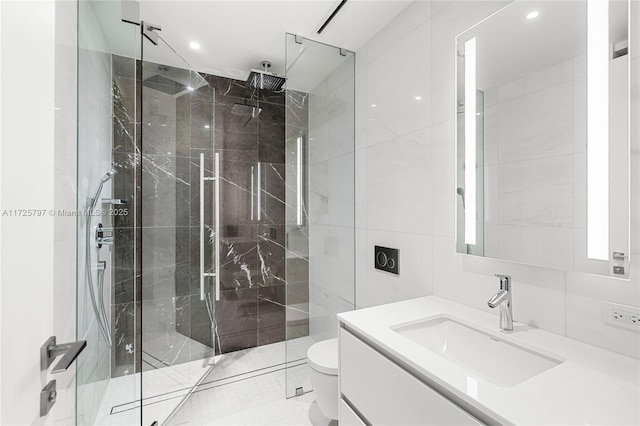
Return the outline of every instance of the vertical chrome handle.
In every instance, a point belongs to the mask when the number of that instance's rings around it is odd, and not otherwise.
[[[296,225],[301,228],[303,224],[302,199],[302,136],[299,136],[296,141],[296,205]]]
[[[215,291],[216,301],[220,301],[220,256],[219,252],[220,246],[220,217],[220,168],[219,153],[215,153],[214,162],[215,184],[215,200],[214,213],[215,235],[214,239],[215,249]]]
[[[254,219],[254,166],[251,166],[251,177],[250,175],[251,183],[251,195],[250,206],[251,214],[250,212],[251,221],[255,220]]]
[[[215,153],[214,158],[214,177],[205,177],[204,171],[205,167],[204,157],[204,153],[200,153],[200,158],[200,252],[200,300],[205,300],[205,277],[215,277],[215,291],[216,301],[220,301],[220,276],[219,272],[220,258],[219,252],[220,234],[219,232],[220,196],[219,170],[220,168],[219,153]],[[214,242],[215,250],[214,258],[215,272],[211,273],[205,272],[204,252],[205,246],[204,201],[204,187],[205,181],[210,181],[214,181],[214,209],[213,213],[214,229]]]
[[[262,206],[261,201],[262,185],[261,180],[262,176],[261,169],[261,164],[259,161],[257,164],[257,186],[256,190],[257,194],[257,220],[260,221],[262,220]]]
[[[205,164],[204,153],[200,153],[200,190],[199,199],[200,203],[199,207],[200,229],[200,290],[200,300],[205,300],[205,288],[204,283],[205,279],[204,262],[204,241],[205,235],[204,230],[204,190],[205,178],[204,174],[205,168]]]

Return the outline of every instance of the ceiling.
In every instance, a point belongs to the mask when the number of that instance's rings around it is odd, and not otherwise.
[[[160,36],[172,47],[144,45],[144,60],[175,66],[185,67],[185,62],[198,71],[242,80],[247,78],[252,68],[260,68],[260,62],[264,60],[272,61],[273,67],[269,70],[278,74],[285,74],[285,33],[299,34],[307,38],[353,51],[357,50],[409,5],[412,1],[394,0],[349,0],[320,35],[315,32],[340,2],[333,0],[292,0],[286,1],[258,0],[249,1],[237,0],[230,1],[204,0],[140,0],[140,19],[161,26]],[[111,52],[132,56],[132,37],[125,24],[119,22],[120,9],[111,1],[95,1],[94,8],[101,21]],[[191,42],[196,42],[201,46],[197,51],[189,47]]]

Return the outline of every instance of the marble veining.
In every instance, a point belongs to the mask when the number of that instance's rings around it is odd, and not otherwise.
[[[308,283],[308,227],[294,228],[296,247],[286,247],[286,212],[296,210],[295,199],[288,198],[295,189],[292,171],[285,166],[285,122],[298,133],[308,134],[308,93],[269,93],[248,87],[245,82],[209,75],[203,76],[209,84],[190,92],[171,95],[158,86],[143,85],[139,74],[143,64],[113,55],[114,68],[136,70],[136,76],[118,75],[113,77],[113,163],[119,171],[118,192],[113,196],[127,199],[129,208],[136,216],[121,219],[122,235],[118,241],[120,253],[114,268],[118,272],[113,309],[115,341],[112,375],[125,375],[149,369],[158,369],[203,358],[213,353],[215,336],[217,354],[285,340],[285,316],[288,258],[307,263],[306,267],[297,266],[296,286]],[[220,153],[220,255],[221,299],[217,303],[211,300],[214,279],[207,278],[207,300],[200,301],[199,239],[200,219],[200,153],[205,155],[205,175],[213,176],[213,153]],[[212,187],[205,183],[205,271],[213,271],[215,232],[212,215],[214,201]],[[263,175],[260,188],[251,186],[251,171],[260,162]],[[237,104],[250,106],[260,110],[258,117],[241,116]],[[308,291],[297,290],[297,302],[308,300]],[[261,197],[261,209],[258,221],[257,197]],[[308,219],[307,204],[305,200],[303,215]],[[251,213],[252,197],[255,210]]]

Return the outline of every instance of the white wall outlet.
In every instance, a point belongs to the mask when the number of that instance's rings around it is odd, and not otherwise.
[[[606,323],[625,328],[633,329],[640,332],[640,308],[635,306],[625,305],[608,302],[602,302],[602,320]]]

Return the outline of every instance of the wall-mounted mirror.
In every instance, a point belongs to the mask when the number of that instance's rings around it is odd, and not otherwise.
[[[551,268],[628,278],[629,270],[630,147],[629,116],[629,1],[588,0],[584,1],[515,1],[461,34],[456,39],[457,108],[456,221],[457,252]]]

